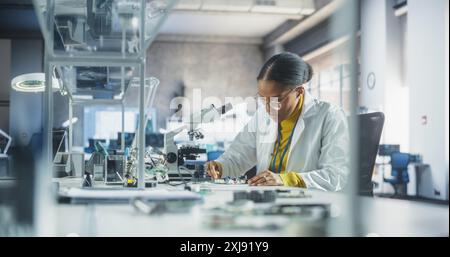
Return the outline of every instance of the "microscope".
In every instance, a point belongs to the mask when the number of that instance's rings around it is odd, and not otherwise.
[[[169,180],[176,181],[182,181],[184,182],[193,178],[196,171],[198,175],[203,167],[197,167],[193,169],[189,169],[186,164],[190,161],[196,161],[200,154],[206,154],[206,150],[195,144],[195,140],[202,139],[204,136],[198,128],[203,123],[210,123],[216,120],[233,108],[232,104],[229,103],[218,108],[217,108],[212,104],[208,107],[198,112],[191,114],[186,124],[174,130],[167,132],[164,136],[164,151],[168,172]],[[184,129],[188,129],[189,142],[178,147],[175,142],[174,137],[183,131]]]

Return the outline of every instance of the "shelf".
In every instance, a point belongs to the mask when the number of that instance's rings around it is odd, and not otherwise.
[[[145,52],[158,32],[160,27],[177,0],[33,0],[40,26],[46,42],[46,46],[52,57],[64,57],[66,61],[75,58],[88,58],[100,60],[119,59],[135,59],[145,56]],[[143,28],[144,33],[140,32]]]

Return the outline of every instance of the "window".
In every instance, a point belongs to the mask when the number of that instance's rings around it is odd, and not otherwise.
[[[86,106],[84,109],[84,142],[85,146],[89,146],[88,139],[104,139],[108,143],[112,140],[117,140],[118,136],[118,133],[122,131],[122,114],[120,106]],[[124,126],[125,124],[124,131],[130,133],[134,133],[137,127],[138,115],[137,117],[138,110],[133,108],[127,108],[124,115],[125,119]]]
[[[314,74],[312,79],[306,87],[307,91],[314,97],[342,107],[347,114],[350,110],[350,61],[347,50],[348,44],[341,41],[337,46],[331,46],[335,43],[332,43],[305,56],[304,59],[313,66]]]

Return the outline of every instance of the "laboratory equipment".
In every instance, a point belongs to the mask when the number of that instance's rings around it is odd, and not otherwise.
[[[133,200],[138,199],[145,201],[197,201],[202,200],[202,196],[196,193],[183,190],[169,190],[165,189],[143,190],[136,190],[128,189],[118,190],[115,188],[90,188],[86,189],[82,188],[69,187],[67,188],[62,188],[59,192],[59,201],[65,203],[83,204],[84,203],[131,203]]]
[[[4,149],[0,148],[0,177],[5,176],[9,176],[9,162],[8,151],[12,141],[12,139],[7,133],[0,129],[0,136],[3,136],[7,141],[4,147]]]
[[[83,105],[95,103],[112,104],[120,104],[124,113],[124,106],[128,90],[133,85],[138,85],[139,129],[140,138],[134,146],[139,149],[137,159],[138,165],[139,188],[144,189],[144,152],[145,146],[144,133],[145,125],[144,121],[145,109],[145,91],[150,92],[148,95],[154,96],[154,88],[149,88],[145,77],[147,49],[156,36],[169,11],[175,4],[177,0],[124,0],[102,1],[32,0],[45,43],[45,59],[44,67],[46,88],[51,88],[53,84],[51,71],[56,71],[58,79],[62,81],[61,90],[69,98],[69,117],[71,117],[74,105]],[[53,161],[49,150],[51,145],[51,128],[53,120],[53,96],[46,90],[44,96],[44,133],[45,137],[43,141],[45,163],[50,166]],[[124,122],[122,122],[122,133],[124,129]],[[95,168],[100,172],[100,167]],[[45,173],[39,176],[47,176]],[[43,178],[46,182],[49,178]],[[125,148],[122,143],[121,149]]]
[[[105,164],[105,184],[122,184],[123,182],[123,177],[125,173],[126,161],[126,157],[123,152],[121,152],[117,150],[112,150],[116,153],[107,155],[106,157]]]
[[[44,92],[45,88],[45,73],[30,73],[26,74],[22,74],[12,79],[11,84],[11,88],[19,92],[23,92],[27,93],[29,92],[33,93]],[[54,76],[52,76],[52,85],[53,91],[57,91],[61,89],[59,80]]]
[[[168,181],[167,168],[165,165],[165,161],[164,154],[158,150],[154,148],[148,148],[145,152],[144,160],[145,162],[145,187],[155,187],[157,182],[164,182]],[[135,187],[138,180],[134,174],[136,174],[137,166],[137,149],[132,149],[128,154],[126,165],[126,168],[124,184],[125,187]]]
[[[164,135],[161,133],[149,133],[147,134],[146,135],[146,146],[149,146],[157,148],[163,148],[164,146]]]
[[[140,198],[135,198],[137,199],[132,200],[132,205],[136,211],[149,215],[161,214],[168,213],[177,213],[184,214],[190,211],[192,207],[200,202],[200,199],[193,198],[193,199],[172,200],[168,201],[151,201]]]
[[[133,141],[135,137],[135,133],[131,133],[127,132],[123,133],[122,132],[118,132],[118,134],[117,141],[119,145],[122,144],[122,138],[124,138],[124,143],[125,147],[131,147]]]
[[[213,180],[213,183],[218,184],[238,185],[244,185],[248,183],[247,177],[248,176],[244,175],[237,178],[228,177],[216,179]]]
[[[258,190],[252,190],[250,191],[235,191],[233,194],[233,200],[235,201],[244,200],[248,200],[252,201],[256,203],[266,203],[275,202],[277,195],[276,191],[272,190],[266,190],[262,191]]]
[[[58,152],[55,156],[53,162],[53,176],[56,177],[74,176],[79,177],[83,175],[85,170],[84,157],[84,153],[74,152],[70,154],[66,152]]]
[[[94,183],[93,176],[89,173],[85,172],[83,176],[82,187],[83,188],[93,187]]]
[[[95,149],[86,165],[86,173],[93,175],[93,179],[96,181],[101,181],[105,179],[106,161],[106,157],[109,155],[107,150],[103,144],[101,142],[97,141],[95,144]]]
[[[18,231],[26,231],[25,236],[54,236],[56,232],[54,197],[51,193],[51,171],[54,158],[53,151],[54,99],[53,92],[57,84],[63,86],[61,90],[69,101],[69,119],[72,113],[71,107],[76,104],[122,104],[132,77],[138,77],[138,93],[135,101],[139,108],[139,120],[144,121],[144,107],[146,59],[147,49],[156,36],[169,11],[175,5],[176,0],[115,0],[109,1],[94,0],[32,0],[45,45],[43,58],[44,78],[35,84],[12,83],[12,87],[17,89],[43,92],[42,115],[43,123],[22,137],[22,131],[13,131],[25,140],[15,145],[13,166],[20,182],[14,187],[15,193],[14,211],[19,219],[10,222],[18,227],[10,227],[13,235]],[[141,137],[138,142],[138,176],[143,178],[144,170],[143,150],[146,144]],[[34,148],[20,152],[17,146],[25,146],[29,144]],[[52,72],[58,69],[58,78],[63,84],[54,81]],[[139,130],[143,132],[144,123],[140,121]],[[32,133],[40,133],[40,137],[31,138]],[[40,114],[40,108],[29,112]],[[138,188],[143,189],[144,184],[142,179]],[[161,4],[156,5],[151,3],[156,1]],[[44,80],[46,87],[41,87]]]
[[[97,142],[102,142],[100,143],[105,144],[107,143],[105,139],[97,139],[89,138],[88,141],[89,146],[84,148],[84,152],[89,153],[93,153],[95,150],[95,146]]]
[[[84,172],[84,153],[70,151],[68,139],[69,132],[69,128],[72,128],[72,125],[78,121],[78,117],[74,117],[68,120],[67,120],[62,123],[62,129],[57,130],[53,130],[54,140],[59,140],[59,143],[56,149],[53,160],[53,177],[76,176],[81,176]]]
[[[206,153],[206,149],[203,149],[194,144],[194,139],[198,140],[203,138],[203,135],[198,128],[202,123],[210,123],[212,122],[233,108],[232,104],[229,103],[218,108],[216,108],[213,104],[208,107],[190,115],[190,116],[184,125],[178,128],[168,132],[164,136],[164,151],[166,159],[166,164],[168,168],[168,173],[174,181],[178,177],[180,180],[185,181],[185,176],[187,179],[192,178],[195,171],[192,171],[183,166],[187,160],[196,160],[199,154]],[[185,129],[188,129],[187,133],[189,137],[189,144],[182,145],[178,147],[175,142],[174,137]]]
[[[12,139],[7,133],[0,129],[0,135],[7,139],[7,142],[3,150],[0,147],[0,157],[7,157],[7,154],[12,141]]]
[[[125,153],[119,150],[112,150],[108,151],[104,145],[100,142],[96,142],[95,146],[95,150],[87,164],[86,170],[88,174],[93,174],[94,181],[103,181],[107,185],[120,185],[124,183],[124,178],[126,171],[126,157]]]
[[[234,200],[223,205],[206,211],[206,216],[204,220],[207,227],[214,229],[231,229],[235,230],[240,229],[277,230],[284,228],[302,227],[302,235],[319,236],[324,236],[327,220],[330,216],[331,212],[331,205],[326,203],[278,203],[274,201],[275,191],[271,191],[270,195],[266,201],[254,201],[245,198],[253,193],[249,192],[246,194],[237,191],[234,195]],[[254,196],[259,195],[255,199],[261,200],[264,193],[255,191]]]

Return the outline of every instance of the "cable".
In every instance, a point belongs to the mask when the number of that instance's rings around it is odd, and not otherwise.
[[[186,190],[189,190],[189,185],[188,187],[187,183],[183,177],[180,171],[180,169],[182,169],[188,172],[193,178],[193,173],[191,173],[191,171],[185,167],[183,166],[178,166],[177,169],[178,174],[182,180]]]
[[[168,185],[176,187],[177,186],[183,185],[184,183],[170,184],[169,182]]]
[[[178,174],[183,182],[184,186],[185,184],[185,189],[187,189],[188,185],[187,187],[187,183],[184,179],[180,171],[180,166],[178,166],[177,169]]]
[[[188,172],[189,174],[190,172],[190,175],[194,176],[192,175],[195,175],[191,172],[192,171],[187,168],[183,166],[180,166],[182,167],[178,167]]]

